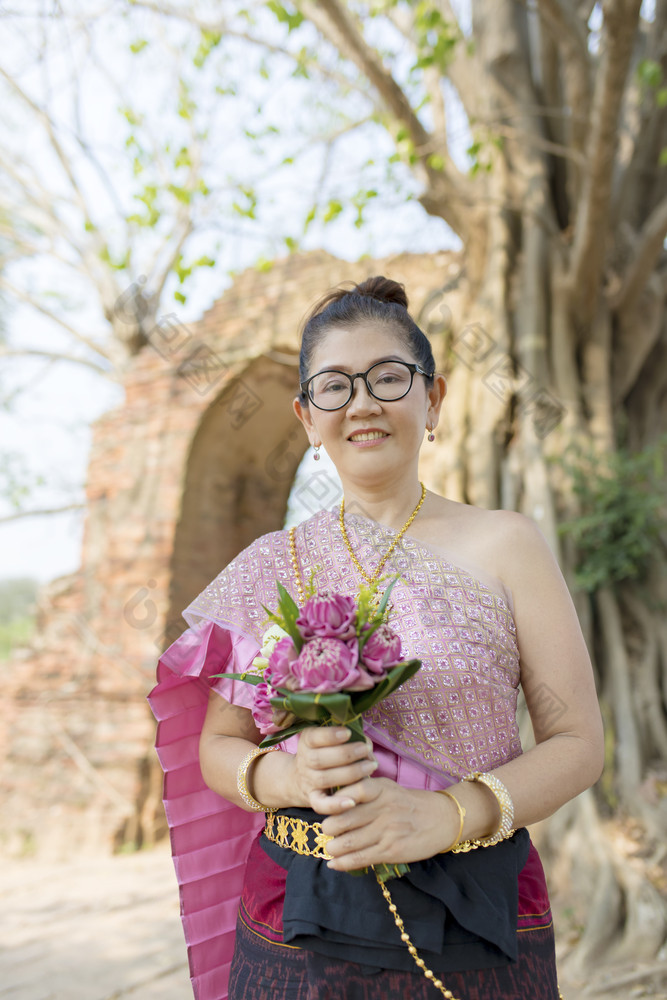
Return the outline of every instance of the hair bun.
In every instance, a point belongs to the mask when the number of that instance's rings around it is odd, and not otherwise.
[[[375,276],[366,279],[352,289],[353,293],[373,298],[386,303],[395,303],[408,310],[408,298],[403,284],[382,276]]]

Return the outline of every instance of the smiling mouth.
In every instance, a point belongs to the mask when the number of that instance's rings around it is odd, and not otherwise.
[[[386,432],[374,431],[369,432],[362,432],[354,434],[349,437],[349,441],[358,442],[383,439],[389,436]]]

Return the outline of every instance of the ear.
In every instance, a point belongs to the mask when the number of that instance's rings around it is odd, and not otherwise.
[[[433,385],[428,391],[427,396],[428,405],[427,414],[427,420],[433,429],[438,425],[441,408],[447,392],[447,385],[445,377],[439,373],[435,373]]]
[[[293,409],[298,419],[303,426],[312,447],[321,443],[312,419],[312,415],[308,405],[303,404],[298,395],[293,401]]]

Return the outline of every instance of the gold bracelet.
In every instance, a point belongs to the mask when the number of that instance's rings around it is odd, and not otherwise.
[[[239,765],[237,775],[237,788],[240,796],[243,800],[253,811],[261,812],[274,812],[276,807],[266,807],[256,800],[248,789],[247,781],[249,768],[256,759],[265,754],[278,749],[277,747],[270,747],[266,748],[254,747],[242,760]]]
[[[475,772],[467,776],[462,780],[481,783],[487,786],[493,794],[497,801],[500,809],[500,822],[496,831],[490,836],[470,842],[476,846],[481,847],[492,846],[513,835],[514,809],[513,801],[507,788],[494,774]]]
[[[460,824],[457,835],[452,844],[448,848],[438,853],[447,853],[454,850],[460,842],[462,836],[466,811],[455,796],[447,790],[437,790],[438,793],[446,796],[453,801],[457,809]]]

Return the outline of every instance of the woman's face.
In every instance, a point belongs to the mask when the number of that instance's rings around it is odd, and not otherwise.
[[[373,484],[390,477],[415,474],[418,455],[426,428],[437,424],[440,407],[445,394],[444,379],[437,375],[430,391],[423,375],[415,374],[410,391],[402,399],[384,402],[371,397],[362,379],[355,379],[353,397],[342,409],[331,411],[318,410],[312,403],[304,407],[297,398],[294,405],[295,411],[305,428],[312,445],[322,444],[336,466],[343,481]],[[348,328],[333,328],[321,338],[313,353],[308,377],[326,369],[335,369],[351,374],[364,372],[376,363],[390,359],[414,363],[415,359],[401,336],[384,325],[367,323]]]

